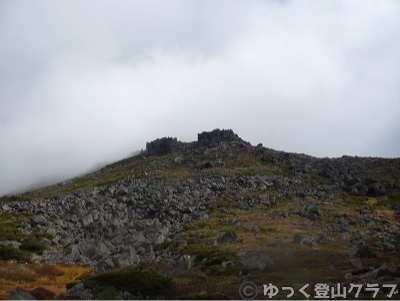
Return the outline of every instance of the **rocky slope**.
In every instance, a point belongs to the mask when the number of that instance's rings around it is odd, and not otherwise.
[[[89,265],[96,272],[120,269],[135,264],[153,264],[157,262],[185,269],[199,269],[211,277],[229,274],[236,275],[239,285],[243,275],[259,272],[266,281],[268,277],[283,277],[271,266],[289,272],[296,267],[288,267],[285,262],[295,263],[292,257],[299,252],[301,256],[310,256],[311,252],[340,255],[343,264],[335,267],[331,275],[319,280],[353,281],[371,278],[375,281],[396,281],[398,276],[400,236],[398,214],[400,207],[400,159],[344,157],[331,159],[277,151],[260,146],[252,146],[230,130],[215,130],[199,134],[197,142],[185,143],[173,138],[162,138],[146,144],[146,149],[136,156],[105,167],[99,171],[76,179],[16,196],[3,197],[0,202],[0,221],[9,226],[12,221],[19,221],[12,235],[0,235],[1,245],[19,249],[27,238],[39,240],[47,248],[42,252],[29,252],[23,259],[39,263]],[[287,279],[290,284],[298,283],[299,279]],[[327,260],[324,268],[333,265]],[[214,256],[207,253],[210,249],[214,250]],[[315,275],[322,277],[318,270],[314,270]],[[368,274],[380,267],[380,272]],[[220,251],[226,255],[219,258]],[[255,280],[262,276],[256,273]],[[318,279],[311,274],[309,279]]]

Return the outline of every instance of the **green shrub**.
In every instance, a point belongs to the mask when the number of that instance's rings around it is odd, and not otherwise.
[[[118,290],[113,287],[104,287],[99,294],[96,295],[95,299],[98,300],[117,300],[119,296],[119,290]]]
[[[41,241],[34,239],[29,239],[24,241],[23,241],[21,245],[20,244],[20,249],[26,251],[33,253],[35,253],[41,255],[45,249],[47,249],[46,245],[44,245]]]
[[[20,249],[10,246],[0,246],[0,259],[3,260],[20,260],[24,259],[24,255],[22,251]]]
[[[90,276],[83,280],[84,284],[95,291],[99,291],[99,294],[109,294],[113,292],[112,288],[119,290],[123,289],[139,291],[153,295],[166,295],[168,292],[172,284],[172,279],[152,269],[141,269],[132,267],[128,267],[118,272],[111,272]]]

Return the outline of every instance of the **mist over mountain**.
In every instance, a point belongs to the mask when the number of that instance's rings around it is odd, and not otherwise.
[[[0,51],[0,195],[6,194],[38,182],[70,177],[85,172],[99,162],[113,162],[142,147],[147,141],[169,135],[188,141],[196,140],[195,133],[214,128],[232,128],[255,145],[261,142],[270,148],[322,157],[339,157],[343,155],[375,157],[399,157],[399,103],[400,3],[395,0],[284,1],[171,1],[167,8],[162,1],[133,2],[129,1],[86,1],[82,3],[40,0],[34,3],[16,0],[0,2],[0,38],[3,42]]]

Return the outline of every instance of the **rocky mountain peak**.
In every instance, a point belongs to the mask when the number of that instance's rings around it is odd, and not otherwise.
[[[168,137],[164,137],[164,138],[157,139],[151,142],[146,143],[146,151],[148,155],[153,156],[160,156],[175,152],[179,152],[183,147],[184,145],[185,144],[177,140],[177,138]]]
[[[218,146],[222,144],[229,144],[230,146],[239,147],[251,146],[249,142],[247,142],[242,139],[235,133],[230,129],[215,129],[211,131],[205,131],[198,134],[198,138],[197,142],[188,143],[182,142],[177,140],[177,138],[167,137],[160,138],[150,142],[146,143],[146,154],[150,156],[160,156],[176,152],[177,153],[181,153],[186,150],[191,148],[204,147],[209,148]]]
[[[198,134],[198,139],[197,143],[200,145],[204,146],[208,146],[223,143],[228,143],[237,142],[246,144],[246,142],[240,138],[237,134],[232,131],[231,129],[227,130],[214,129],[214,130],[210,132],[206,132],[206,131]]]

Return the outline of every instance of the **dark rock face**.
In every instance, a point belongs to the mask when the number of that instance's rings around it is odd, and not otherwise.
[[[383,184],[379,182],[375,182],[368,185],[368,189],[367,194],[368,196],[377,197],[382,196],[386,194],[385,188]]]
[[[151,142],[146,143],[146,151],[149,156],[160,156],[168,154],[179,151],[183,147],[182,143],[177,141],[177,138],[173,138],[169,137],[167,138],[163,138],[155,140]]]
[[[203,132],[199,134],[198,135],[198,145],[203,146],[214,146],[224,142],[227,143],[237,143],[244,146],[251,144],[245,142],[236,134],[230,129],[228,130],[222,130],[216,129],[210,132]]]

